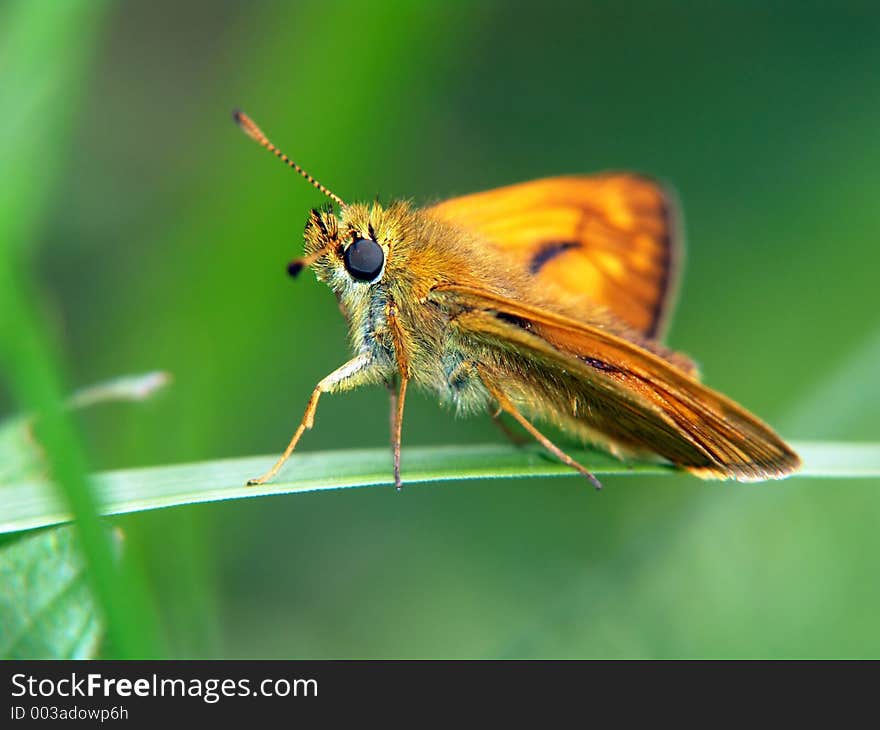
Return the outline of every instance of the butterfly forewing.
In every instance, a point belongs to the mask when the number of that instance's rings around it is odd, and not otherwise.
[[[571,176],[542,179],[451,199],[429,208],[429,212],[443,221],[477,235],[489,245],[498,247],[534,277],[538,286],[591,299],[645,337],[659,338],[670,312],[677,277],[678,251],[677,211],[671,194],[656,182],[637,175],[610,173],[592,176]]]

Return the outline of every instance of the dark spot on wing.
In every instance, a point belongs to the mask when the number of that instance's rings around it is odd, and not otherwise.
[[[499,319],[514,325],[528,331],[532,329],[532,323],[527,319],[503,312],[496,312],[495,316]]]
[[[537,274],[545,264],[570,249],[579,247],[580,243],[569,241],[560,241],[558,242],[550,242],[543,244],[533,256],[529,264],[530,273]]]
[[[596,369],[607,372],[619,372],[619,369],[613,365],[601,360],[584,356],[579,356],[580,359],[587,364]]]
[[[623,372],[620,368],[603,360],[587,356],[575,355],[578,359],[595,369],[608,373],[619,373]],[[533,323],[528,319],[504,312],[495,312],[495,317],[500,320],[507,322],[530,332],[533,331]]]

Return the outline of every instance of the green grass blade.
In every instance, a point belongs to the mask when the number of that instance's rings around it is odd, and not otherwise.
[[[293,456],[276,482],[258,487],[244,487],[246,479],[266,470],[272,464],[272,457],[256,457],[108,472],[97,475],[94,480],[106,514],[118,514],[205,502],[332,489],[390,485],[390,456],[387,448],[304,453]],[[569,468],[547,458],[538,449],[520,449],[503,445],[473,445],[405,449],[403,454],[405,484],[486,478],[577,476]],[[794,445],[806,462],[799,477],[880,478],[880,444],[830,443],[799,443]],[[37,482],[0,486],[0,532],[12,532],[61,523],[68,519],[68,513],[47,485]],[[588,451],[574,454],[599,475],[652,474],[675,473],[669,466],[644,463],[624,464],[604,454]]]

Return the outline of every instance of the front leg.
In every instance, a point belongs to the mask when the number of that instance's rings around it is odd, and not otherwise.
[[[375,378],[378,367],[370,352],[363,352],[334,371],[320,381],[311,395],[301,422],[285,451],[271,469],[263,475],[249,480],[246,484],[250,486],[263,484],[273,478],[293,452],[304,431],[312,428],[317,404],[322,393],[340,392],[353,389]]]

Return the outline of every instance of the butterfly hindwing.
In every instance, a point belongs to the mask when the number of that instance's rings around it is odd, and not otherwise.
[[[548,420],[582,426],[582,433],[601,436],[600,442],[620,445],[630,450],[655,452],[701,476],[745,480],[778,478],[793,472],[800,463],[796,454],[766,425],[731,400],[698,382],[663,356],[599,328],[471,287],[444,285],[433,290],[431,298],[450,312],[454,328],[490,353],[488,370],[492,372],[492,360],[506,362],[502,371],[516,368],[524,379],[531,381],[531,390],[516,391],[517,383],[500,377],[495,387]],[[528,394],[541,391],[539,400]]]

